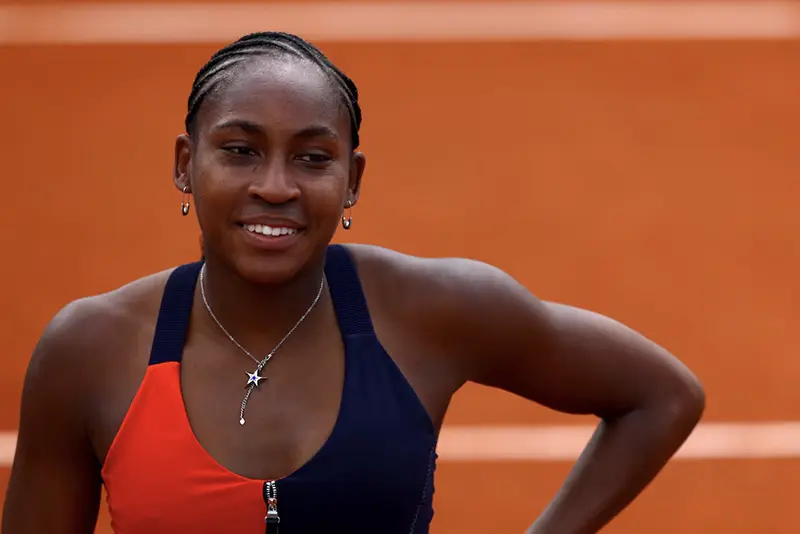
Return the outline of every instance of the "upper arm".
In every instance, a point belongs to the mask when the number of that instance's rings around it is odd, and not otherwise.
[[[82,369],[81,340],[85,337],[91,304],[80,300],[66,307],[51,322],[40,339],[30,360],[24,382],[17,444],[3,511],[2,534],[29,533],[91,533],[95,529],[101,488],[100,467],[87,436],[85,414],[89,374]]]
[[[541,301],[508,275],[493,267],[477,262],[462,260],[449,260],[442,272],[437,322],[447,344],[459,349],[451,352],[461,365],[467,380],[513,392],[550,408],[569,413],[594,414],[603,417],[616,415],[657,402],[689,402],[702,411],[704,396],[698,380],[674,355],[641,334],[606,316],[570,306]]]

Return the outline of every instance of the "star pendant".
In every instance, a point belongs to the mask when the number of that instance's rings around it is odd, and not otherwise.
[[[264,377],[263,377],[258,374],[258,370],[256,370],[256,371],[252,373],[246,372],[248,376],[248,380],[246,386],[251,386],[249,385],[253,384],[257,387],[260,385],[258,381],[264,380]]]

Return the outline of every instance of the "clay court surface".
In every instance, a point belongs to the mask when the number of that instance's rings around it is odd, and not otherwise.
[[[800,440],[794,423],[763,428],[757,425],[800,420],[799,376],[800,168],[800,42],[793,40],[550,42],[344,42],[318,43],[358,83],[364,111],[363,149],[369,159],[364,188],[347,240],[377,244],[425,256],[465,256],[490,262],[511,273],[540,297],[590,308],[621,320],[671,349],[696,371],[707,388],[708,406],[703,425],[686,449],[605,533],[760,534],[800,532],[796,495],[800,492]],[[50,317],[71,299],[111,289],[133,278],[198,258],[198,227],[179,213],[180,197],[171,182],[173,138],[181,132],[185,103],[195,72],[219,44],[35,44],[0,45],[3,171],[0,179],[6,196],[0,219],[4,357],[0,377],[0,492],[6,485],[22,379],[31,350]],[[561,416],[497,391],[469,386],[457,395],[447,421],[437,481],[434,532],[522,532],[555,492],[574,459],[573,451],[592,419]],[[544,429],[552,447],[537,439],[528,449],[520,443]],[[494,437],[475,450],[483,427]],[[109,532],[104,504],[98,532]],[[577,436],[559,431],[563,425],[579,425]]]

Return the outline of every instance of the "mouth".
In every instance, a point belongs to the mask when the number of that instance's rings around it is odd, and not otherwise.
[[[302,231],[301,229],[284,226],[270,226],[259,224],[242,224],[241,227],[248,232],[256,235],[268,237],[276,237],[296,235]]]
[[[292,227],[275,225],[271,226],[262,224],[241,224],[238,226],[242,229],[247,245],[256,249],[267,252],[279,252],[286,251],[295,245],[304,231],[303,229]]]

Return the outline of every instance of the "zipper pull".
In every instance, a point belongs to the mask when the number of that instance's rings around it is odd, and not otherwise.
[[[269,481],[264,483],[264,499],[267,506],[267,513],[265,519],[267,534],[278,534],[278,526],[280,522],[280,518],[278,514],[277,499],[277,487],[275,481]]]

